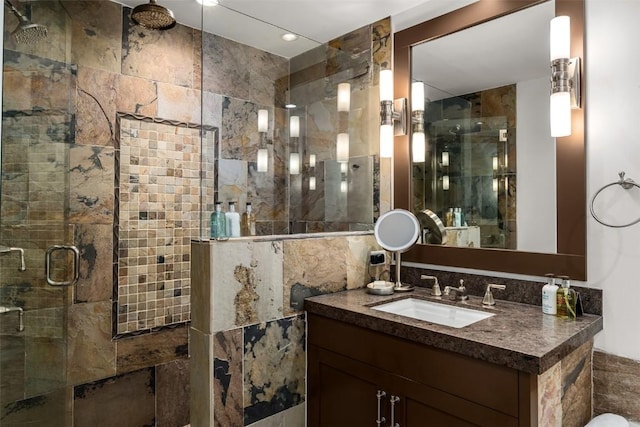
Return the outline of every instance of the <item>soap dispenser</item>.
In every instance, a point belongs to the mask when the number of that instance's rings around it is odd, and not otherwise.
[[[242,236],[256,236],[256,224],[255,217],[252,211],[252,206],[250,202],[246,202],[246,208],[245,212],[241,215],[241,232]]]
[[[547,284],[543,286],[542,291],[542,309],[543,313],[553,315],[557,315],[557,295],[558,287],[555,283],[555,278],[553,274],[550,273],[545,275],[547,279]]]
[[[235,202],[229,202],[229,210],[226,214],[226,221],[227,235],[230,237],[241,237],[240,224],[240,217],[239,213],[235,209]]]
[[[214,212],[212,212],[210,222],[210,237],[213,239],[219,239],[227,237],[226,228],[226,216],[222,209],[222,202],[216,202]]]
[[[575,290],[571,289],[569,277],[565,276],[561,276],[561,287],[557,291],[556,295],[557,307],[557,316],[561,318],[576,319],[576,307],[577,295]]]

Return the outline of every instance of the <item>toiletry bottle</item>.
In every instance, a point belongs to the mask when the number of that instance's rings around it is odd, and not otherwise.
[[[445,216],[445,226],[447,227],[451,227],[453,226],[454,218],[454,213],[453,208],[449,208],[449,209]]]
[[[454,209],[454,227],[460,227],[461,225],[461,209],[458,207]]]
[[[553,274],[546,274],[545,277],[547,277],[547,284],[543,286],[542,291],[542,309],[543,313],[553,315],[557,315],[557,295],[558,287],[555,283],[555,278]]]
[[[210,226],[210,237],[214,239],[227,237],[226,228],[226,216],[222,209],[222,202],[215,202],[215,210],[211,213]]]
[[[226,218],[227,234],[230,237],[240,237],[241,234],[240,229],[240,217],[239,213],[235,209],[235,202],[229,202],[229,210],[226,214]]]
[[[242,236],[256,236],[255,217],[252,211],[252,207],[251,203],[246,203],[246,209],[241,218],[241,232]]]
[[[557,291],[557,316],[562,318],[575,319],[576,317],[576,304],[577,296],[575,291],[570,288],[570,282],[569,278],[565,276],[561,276],[561,287]]]

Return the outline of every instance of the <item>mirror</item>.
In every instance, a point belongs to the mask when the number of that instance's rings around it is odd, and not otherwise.
[[[388,251],[395,252],[396,270],[396,284],[393,290],[397,292],[408,291],[412,290],[414,286],[402,284],[401,279],[400,271],[401,263],[401,254],[407,251],[414,245],[420,236],[421,228],[420,224],[416,216],[409,211],[402,209],[394,209],[381,215],[375,225],[374,230],[374,235],[378,244],[384,249]]]
[[[586,193],[584,137],[584,107],[572,111],[573,135],[556,140],[549,156],[555,156],[555,166],[546,175],[553,179],[531,193],[521,190],[520,174],[540,166],[529,157],[520,156],[521,143],[529,138],[548,145],[554,142],[549,138],[548,122],[537,127],[516,121],[509,112],[493,108],[488,110],[477,104],[486,92],[498,92],[485,97],[494,101],[518,90],[517,80],[488,82],[478,87],[457,87],[446,79],[429,80],[428,71],[441,61],[432,57],[427,70],[420,80],[431,83],[425,86],[426,97],[436,101],[431,107],[438,113],[425,120],[425,128],[429,128],[426,161],[421,168],[411,163],[409,135],[395,138],[394,206],[416,212],[425,209],[433,210],[446,223],[448,208],[467,207],[460,212],[467,215],[467,222],[480,228],[450,241],[460,241],[463,247],[452,247],[432,244],[418,245],[405,255],[405,259],[421,263],[535,275],[548,273],[563,274],[579,280],[586,280]],[[411,80],[417,80],[418,71],[412,65],[420,63],[420,51],[434,45],[433,54],[441,53],[441,57],[458,60],[448,72],[448,77],[469,70],[492,77],[505,68],[490,60],[480,63],[471,62],[472,44],[456,43],[471,50],[451,54],[448,38],[462,40],[470,32],[477,39],[485,35],[484,25],[498,25],[501,17],[515,18],[555,6],[555,15],[571,16],[572,56],[583,56],[584,2],[570,0],[513,2],[509,1],[481,0],[466,7],[399,32],[394,35],[394,49],[395,97],[409,97]],[[523,51],[533,49],[521,42],[519,48],[502,55],[513,61],[519,61]],[[548,228],[553,233],[540,240],[545,243],[532,243],[522,238],[533,233],[541,234]],[[503,195],[492,196],[495,178],[502,178]],[[551,203],[546,203],[538,197],[527,195],[536,193],[555,195]],[[470,146],[483,155],[483,161],[471,161]],[[460,183],[464,181],[477,183],[473,191],[462,190]],[[535,102],[547,108],[549,88],[539,89],[547,98]],[[474,168],[481,171],[479,179],[464,175]],[[518,151],[508,140],[517,133]],[[485,46],[475,47],[484,57],[490,49]],[[549,82],[548,52],[542,65],[546,69]],[[548,50],[548,29],[541,42]],[[429,94],[430,86],[443,90]],[[512,105],[520,94],[504,104]],[[427,104],[425,118],[431,113]],[[552,216],[543,221],[550,209]],[[533,146],[534,154],[542,150]],[[458,164],[451,162],[457,154]],[[470,233],[482,230],[479,236]],[[452,199],[455,192],[460,199]],[[465,163],[459,160],[466,155]],[[536,74],[526,80],[536,79]],[[522,151],[527,152],[523,143]],[[448,190],[443,188],[446,181]]]

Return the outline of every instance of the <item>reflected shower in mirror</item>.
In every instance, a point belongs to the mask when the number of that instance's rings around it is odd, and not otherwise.
[[[417,45],[412,48],[411,81],[423,82],[425,89],[424,130],[426,139],[424,160],[414,157],[412,169],[414,211],[430,210],[444,222],[447,236],[446,245],[456,246],[525,250],[556,253],[555,140],[549,136],[548,103],[549,96],[548,35],[549,21],[555,15],[554,2],[549,1],[468,29]]]

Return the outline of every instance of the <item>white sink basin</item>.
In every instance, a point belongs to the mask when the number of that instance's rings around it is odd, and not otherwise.
[[[427,301],[414,298],[407,298],[372,307],[372,309],[413,318],[429,322],[456,328],[461,328],[490,317],[494,314],[481,311]]]

